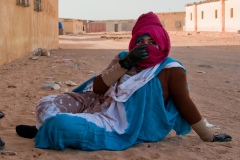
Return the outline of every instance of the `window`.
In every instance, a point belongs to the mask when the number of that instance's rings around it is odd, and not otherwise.
[[[192,22],[192,13],[190,13],[190,19]]]
[[[204,19],[204,11],[201,11],[201,19]]]
[[[27,7],[29,6],[29,0],[16,0],[16,4],[20,6]]]
[[[216,9],[215,11],[215,19],[219,18],[218,17],[218,13]]]
[[[230,11],[230,18],[233,18],[233,8],[231,8]]]
[[[35,6],[34,10],[38,11],[39,12],[43,11],[42,10],[42,5],[41,0],[35,0]]]
[[[22,6],[27,7],[29,6],[29,0],[22,0]]]

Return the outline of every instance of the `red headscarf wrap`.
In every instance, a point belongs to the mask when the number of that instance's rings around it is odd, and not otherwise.
[[[151,38],[155,41],[159,48],[149,45],[147,49],[146,49],[149,55],[150,56],[146,59],[138,63],[138,65],[144,68],[151,67],[161,62],[166,59],[169,54],[171,45],[170,44],[170,39],[168,34],[164,28],[163,27],[157,15],[152,12],[148,12],[150,13],[143,14],[139,17],[132,31],[132,39],[130,40],[129,47],[129,51],[136,47],[137,39],[139,37],[145,34],[149,34]]]

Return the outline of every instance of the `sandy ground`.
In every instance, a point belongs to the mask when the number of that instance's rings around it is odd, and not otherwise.
[[[172,44],[171,56],[183,63],[187,70],[187,74],[191,97],[198,107],[203,117],[207,120],[209,128],[213,133],[229,133],[233,138],[232,142],[218,143],[210,143],[202,142],[194,131],[187,135],[182,137],[177,137],[172,132],[162,141],[155,143],[146,143],[138,145],[123,151],[93,151],[89,152],[72,149],[68,149],[64,151],[47,150],[34,148],[34,143],[33,139],[25,139],[18,136],[15,132],[15,126],[21,124],[35,125],[35,103],[42,97],[47,95],[60,93],[64,90],[72,90],[76,86],[68,86],[64,83],[69,80],[79,84],[98,73],[107,66],[108,62],[120,51],[127,50],[130,34],[126,33],[111,34],[109,33],[87,34],[75,36],[60,36],[60,49],[51,51],[50,57],[42,56],[35,60],[30,59],[29,55],[22,57],[11,63],[0,67],[0,110],[5,114],[4,118],[0,119],[0,136],[6,143],[5,149],[0,153],[0,159],[7,160],[29,160],[33,159],[56,160],[63,160],[67,159],[72,160],[82,159],[91,160],[103,159],[108,160],[147,160],[153,159],[176,160],[184,160],[188,159],[193,160],[214,159],[235,160],[240,159],[240,74],[240,35],[237,34],[170,32]],[[56,82],[60,83],[61,89],[57,90],[47,90],[42,88],[42,85],[50,82]],[[56,63],[53,61],[61,59],[71,59],[71,61],[66,63]]]

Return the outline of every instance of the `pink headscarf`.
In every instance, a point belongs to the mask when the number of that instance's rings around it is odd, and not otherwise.
[[[150,36],[156,43],[159,47],[159,49],[153,46],[149,45],[147,49],[146,49],[149,54],[148,58],[138,63],[138,65],[144,68],[151,67],[165,60],[169,54],[171,45],[170,44],[170,39],[168,34],[164,28],[163,27],[157,15],[152,12],[147,12],[149,13],[143,14],[138,18],[138,19],[132,31],[132,39],[130,40],[129,47],[129,51],[136,47],[137,39],[138,37],[143,35],[145,34],[149,34]]]

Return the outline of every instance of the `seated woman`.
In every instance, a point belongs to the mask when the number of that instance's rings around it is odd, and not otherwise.
[[[190,132],[192,128],[204,142],[219,142],[230,141],[231,137],[226,134],[213,135],[208,129],[203,121],[202,117],[189,95],[186,77],[186,71],[183,65],[179,62],[168,56],[170,51],[170,42],[169,35],[163,27],[158,18],[154,13],[150,12],[140,16],[137,21],[132,31],[132,37],[129,44],[129,52],[122,52],[115,57],[107,68],[99,75],[90,79],[72,91],[62,94],[56,95],[52,95],[42,98],[37,105],[36,110],[36,117],[37,121],[36,126],[20,125],[15,128],[19,136],[27,138],[35,138],[35,147],[40,148],[48,148],[60,150],[64,150],[68,147],[78,148],[84,150],[123,150],[136,144],[146,142],[154,142],[159,141],[166,137],[171,130],[175,130],[178,135],[184,135]]]

